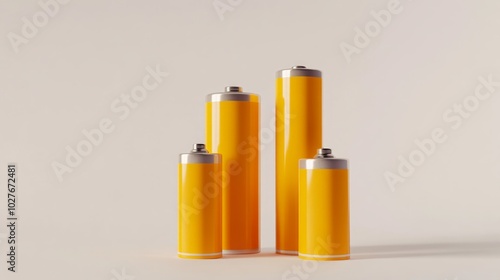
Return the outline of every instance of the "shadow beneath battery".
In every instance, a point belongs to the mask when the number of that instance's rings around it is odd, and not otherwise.
[[[399,244],[387,245],[365,246],[353,246],[351,249],[351,260],[372,259],[394,258],[415,257],[446,256],[466,257],[464,256],[491,256],[500,257],[500,241],[496,242],[486,242],[464,243],[439,243],[417,244]]]

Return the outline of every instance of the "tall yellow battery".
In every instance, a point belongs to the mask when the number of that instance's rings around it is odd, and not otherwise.
[[[211,94],[207,96],[206,109],[206,138],[207,148],[213,152],[223,155],[222,215],[223,254],[243,254],[260,252],[259,227],[259,186],[260,182],[259,173],[259,96],[251,93],[244,93],[240,87],[226,87],[225,92]]]
[[[290,69],[281,70],[277,72],[276,87],[276,253],[296,255],[298,248],[298,161],[302,158],[310,158],[314,156],[316,150],[322,146],[322,80],[320,71],[307,68],[303,66],[295,66]]]
[[[189,153],[181,154],[178,170],[178,256],[182,258],[201,259],[207,259],[220,258],[222,255],[222,187],[219,179],[222,173],[222,159],[220,154],[210,154],[205,148],[205,144],[195,144],[193,150]]]
[[[299,257],[303,259],[316,260],[345,260],[350,258],[350,240],[349,207],[348,164],[347,160],[334,158],[329,148],[321,148],[315,159],[300,159],[299,184]]]

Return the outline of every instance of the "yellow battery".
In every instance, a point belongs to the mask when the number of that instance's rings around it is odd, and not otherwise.
[[[322,146],[322,80],[320,71],[307,68],[303,66],[295,66],[290,69],[281,70],[277,72],[276,87],[276,253],[296,255],[298,250],[298,161],[303,158],[310,158],[314,156],[316,149]]]
[[[207,96],[206,109],[206,141],[208,150],[223,155],[222,212],[223,254],[244,254],[260,252],[259,227],[260,220],[259,215],[259,147],[260,143],[259,136],[259,96],[251,93],[244,93],[240,87],[231,86],[225,88],[225,92],[211,94]]]
[[[212,154],[207,151],[204,144],[195,144],[193,150],[189,153],[181,154],[178,169],[178,256],[182,258],[197,259],[210,259],[222,257],[222,189],[221,182],[218,178],[222,175],[222,158],[220,154]]]
[[[300,159],[299,182],[299,257],[303,259],[316,260],[345,260],[350,258],[350,234],[349,211],[348,160],[334,158],[329,148],[321,148],[314,159]]]

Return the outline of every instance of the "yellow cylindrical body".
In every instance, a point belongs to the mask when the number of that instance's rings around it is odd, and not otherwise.
[[[223,254],[235,254],[256,253],[260,252],[259,227],[259,185],[260,181],[259,174],[259,100],[258,95],[242,92],[240,87],[227,87],[226,92],[212,94],[207,97],[206,110],[206,141],[208,150],[223,155],[222,214]]]
[[[320,71],[297,66],[290,69],[282,70],[277,73],[276,88],[276,249],[276,253],[297,255],[298,246],[298,161],[302,158],[309,158],[314,156],[316,150],[322,146],[322,80]]]
[[[347,161],[342,159],[328,158],[318,158],[314,159],[301,160],[299,174],[299,257],[303,259],[316,260],[345,260],[350,258],[350,236],[349,213],[349,194]]]
[[[220,177],[222,173],[222,160],[220,155],[216,154],[210,154],[206,152],[194,152],[187,154],[181,154],[181,159],[178,168],[178,256],[182,258],[201,259],[210,259],[222,257],[222,189]]]

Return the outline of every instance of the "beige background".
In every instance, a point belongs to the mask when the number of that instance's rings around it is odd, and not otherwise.
[[[73,1],[59,5],[59,10],[16,48],[11,43],[12,32],[22,37],[23,16],[33,23],[33,16],[44,11],[37,1],[0,1],[0,150],[0,181],[6,182],[6,163],[19,163],[19,273],[6,272],[5,183],[1,189],[0,272],[2,279],[125,279],[124,274],[140,279],[306,279],[449,279],[497,279],[500,253],[500,177],[499,86],[455,129],[442,117],[450,108],[472,96],[481,76],[500,81],[499,1],[460,1],[400,0],[400,12],[348,61],[341,50],[341,43],[353,45],[357,27],[363,29],[375,19],[369,12],[387,9],[391,1],[255,1],[221,0],[214,4],[229,9],[219,16],[212,1]],[[262,130],[269,135],[274,111],[274,71],[299,64],[324,71],[324,144],[333,147],[336,156],[350,159],[353,261],[318,264],[303,275],[289,274],[293,267],[307,265],[294,257],[274,257],[274,135],[263,142],[261,192],[261,241],[265,253],[254,258],[244,257],[202,262],[176,260],[176,199],[178,154],[189,150],[193,142],[204,141],[204,95],[221,90],[227,85],[237,85],[261,95]],[[442,129],[447,138],[408,178],[391,189],[383,176],[387,172],[398,173],[399,156],[408,157],[416,148],[415,139],[430,138],[434,129]],[[101,121],[110,122],[113,128],[60,183],[52,166],[54,162],[65,163],[66,147],[76,148],[85,138],[81,131],[96,129]],[[129,95],[156,66],[168,73],[127,116],[113,111],[112,106],[123,106],[120,95]]]

